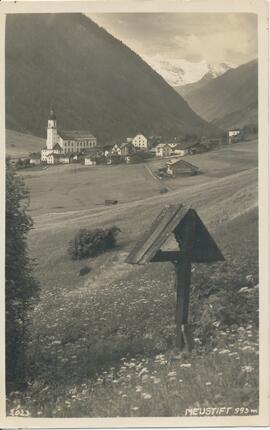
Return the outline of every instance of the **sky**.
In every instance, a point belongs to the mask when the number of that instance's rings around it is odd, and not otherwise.
[[[172,61],[184,60],[194,63],[205,61],[210,64],[225,63],[233,66],[237,66],[252,60],[257,57],[257,18],[255,14],[231,13],[220,14],[214,13],[128,13],[107,14],[92,14],[88,16],[114,36],[119,39],[145,59],[150,61],[158,55],[159,59]]]

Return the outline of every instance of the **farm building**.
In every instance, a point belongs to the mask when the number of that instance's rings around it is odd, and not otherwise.
[[[57,126],[57,122],[55,113],[53,109],[51,109],[48,117],[47,134],[46,146],[41,152],[41,160],[46,162],[49,155],[53,153],[56,154],[79,153],[83,151],[97,146],[97,141],[95,137],[88,131],[80,131],[76,130],[68,131],[58,131]]]
[[[167,163],[166,164],[166,173],[172,176],[175,176],[179,174],[188,175],[195,175],[198,173],[199,169],[198,167],[182,159],[174,159],[176,160],[171,160]]]
[[[236,142],[240,140],[240,136],[241,134],[240,129],[230,129],[232,130],[228,130],[228,143],[230,144]]]
[[[119,145],[117,144],[116,143],[113,147],[111,151],[111,154],[116,154],[120,156],[125,156],[125,157],[134,153],[134,146],[129,142],[125,142]]]
[[[173,150],[169,144],[165,143],[160,143],[162,144],[158,144],[155,149],[156,157],[163,157],[170,156],[172,154]]]

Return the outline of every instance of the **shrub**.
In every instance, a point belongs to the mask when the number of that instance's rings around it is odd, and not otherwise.
[[[160,189],[160,194],[163,194],[168,192],[168,188],[164,188]]]
[[[25,373],[26,369],[25,360],[25,348],[28,332],[28,314],[29,310],[34,303],[34,298],[38,296],[39,286],[32,276],[32,262],[28,256],[27,241],[27,234],[32,226],[32,221],[27,212],[28,204],[29,194],[22,179],[16,173],[7,159],[6,170],[6,224],[5,269],[6,333],[6,373],[7,391],[16,388],[20,388],[25,382]]]
[[[80,229],[73,239],[69,243],[68,252],[70,256],[73,260],[81,259],[90,257],[94,257],[116,246],[116,240],[117,236],[120,231],[118,227],[114,226],[107,229],[96,229],[92,230],[84,229]]]
[[[82,276],[83,276],[87,274],[91,271],[91,268],[87,266],[85,266],[81,268],[79,273],[81,277]]]

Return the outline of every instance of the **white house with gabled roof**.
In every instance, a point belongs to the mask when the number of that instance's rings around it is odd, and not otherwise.
[[[132,139],[132,143],[134,147],[138,149],[142,149],[147,150],[149,147],[148,141],[146,137],[141,133],[140,133],[133,137]]]

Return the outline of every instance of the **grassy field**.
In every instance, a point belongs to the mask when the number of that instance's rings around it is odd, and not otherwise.
[[[13,158],[27,157],[30,153],[35,152],[40,152],[43,147],[44,147],[46,142],[45,139],[42,139],[35,136],[25,134],[11,130],[6,130],[6,156]]]
[[[8,400],[8,410],[16,410],[19,404],[29,411],[32,416],[171,416],[184,415],[187,407],[234,406],[247,408],[243,413],[252,414],[258,407],[258,234],[257,193],[257,142],[248,142],[206,154],[192,156],[192,163],[201,167],[204,173],[196,177],[169,180],[172,191],[160,195],[163,183],[152,177],[144,165],[91,167],[68,166],[54,167],[44,171],[24,171],[23,175],[31,193],[31,212],[35,224],[30,236],[30,251],[36,262],[35,274],[42,286],[40,302],[31,315],[31,326],[28,350],[28,366],[31,382],[26,393],[13,393]],[[174,347],[174,312],[175,302],[173,265],[161,263],[138,267],[125,264],[125,258],[137,239],[165,204],[183,202],[195,208],[217,242],[226,259],[224,263],[194,265],[192,278],[191,321],[193,326],[194,350],[190,356],[179,356]],[[117,248],[94,259],[71,261],[67,254],[67,244],[79,228],[117,225],[122,231]],[[104,198],[116,198],[120,203],[115,207],[104,207]],[[92,271],[84,276],[79,276],[80,269],[87,264]],[[165,246],[175,248],[175,244],[171,238]],[[158,162],[151,162],[149,166],[154,171]]]

